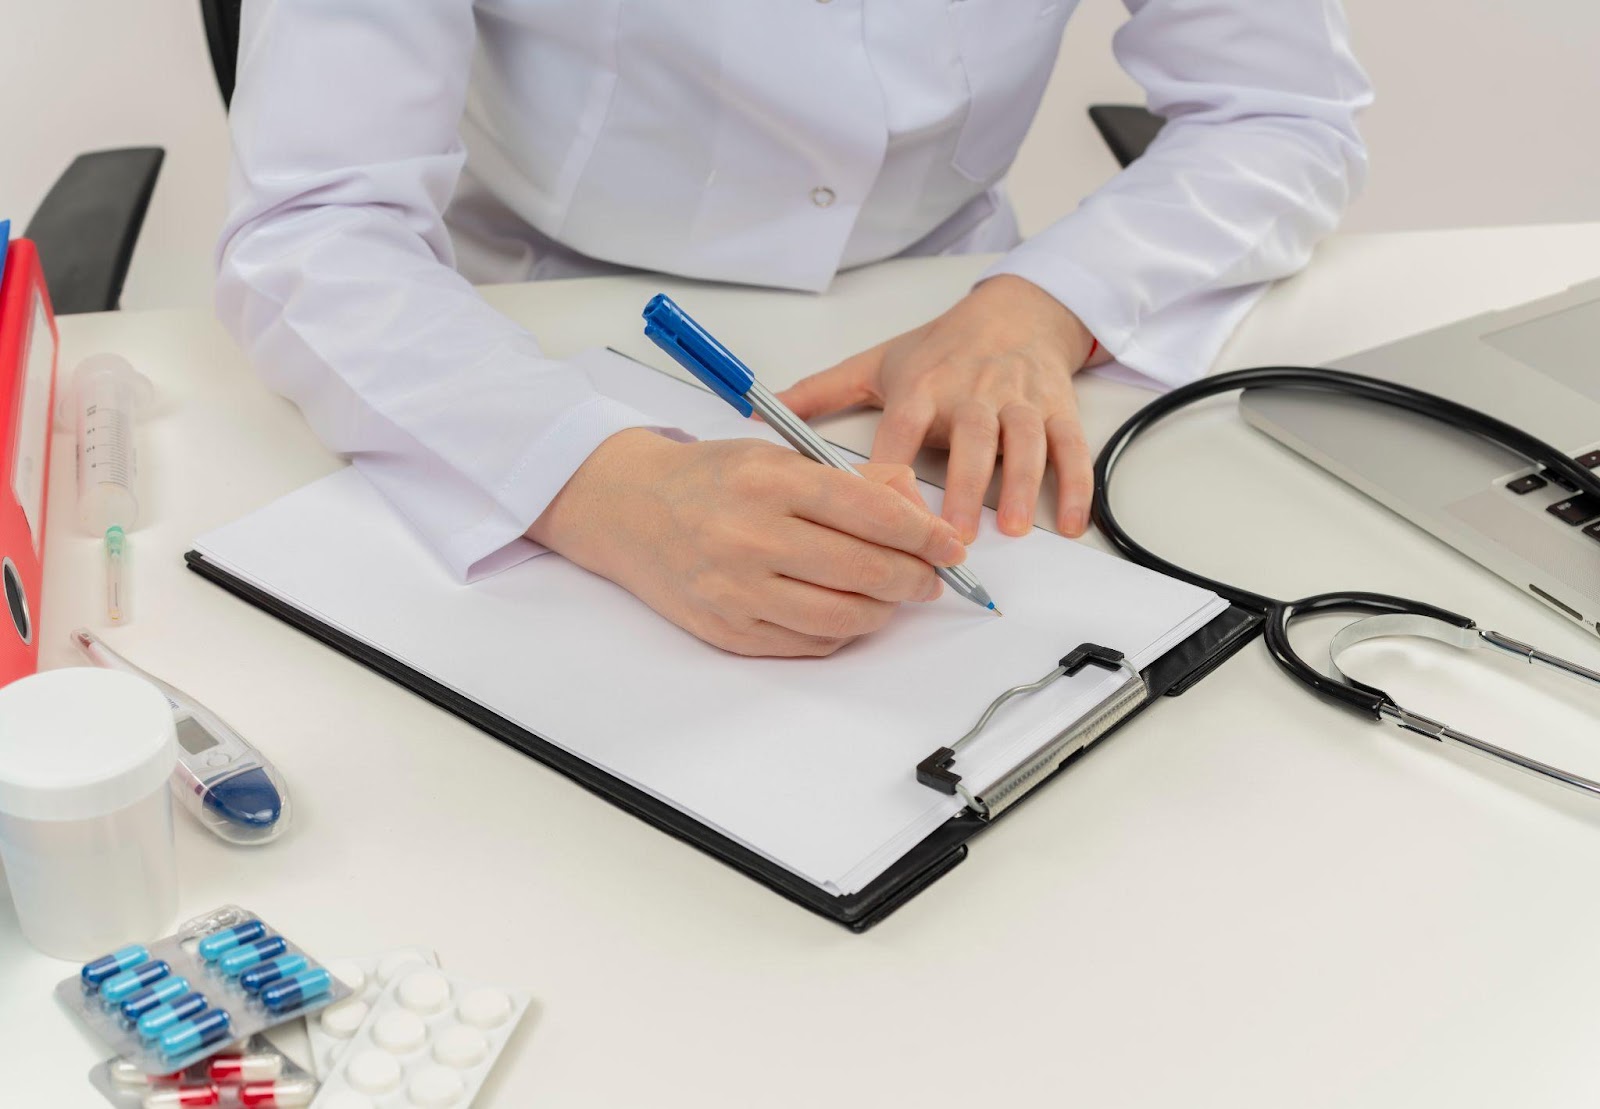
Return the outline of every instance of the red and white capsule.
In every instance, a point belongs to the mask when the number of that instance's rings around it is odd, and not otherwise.
[[[164,1074],[149,1074],[142,1070],[130,1060],[123,1058],[117,1058],[111,1062],[109,1069],[112,1080],[119,1085],[128,1086],[141,1086],[155,1084],[174,1084],[182,1078],[182,1072],[175,1072]]]
[[[245,1109],[287,1109],[309,1105],[317,1092],[317,1084],[309,1077],[294,1077],[273,1081],[247,1084],[240,1087],[237,1095],[239,1103]]]
[[[208,1084],[195,1085],[191,1084],[151,1090],[145,1094],[142,1103],[144,1109],[172,1109],[176,1107],[203,1106],[217,1106],[220,1102],[220,1094],[215,1086]]]
[[[215,1083],[235,1084],[259,1082],[269,1082],[282,1074],[284,1067],[284,1057],[276,1053],[259,1052],[248,1054],[230,1054],[214,1056],[208,1062],[208,1077]]]

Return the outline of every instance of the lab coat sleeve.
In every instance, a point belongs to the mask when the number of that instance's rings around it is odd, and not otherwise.
[[[454,269],[443,215],[465,157],[458,135],[475,38],[472,0],[257,0],[244,6],[237,88],[231,107],[232,157],[229,212],[217,249],[217,312],[268,384],[295,401],[325,444],[348,456],[461,578],[479,576],[541,551],[522,535],[596,445],[620,429],[651,424],[645,416],[599,393],[581,370],[543,356],[533,336],[489,306]]]
[[[1354,118],[1371,99],[1369,85],[1350,49],[1347,24],[1336,0],[1127,0],[1131,18],[1115,35],[1114,49],[1122,67],[1146,89],[1150,110],[1168,121],[1147,152],[1058,222],[1018,246],[984,275],[1011,273],[1032,281],[1075,312],[1116,361],[1165,386],[1196,379],[1208,369],[1227,337],[1271,281],[1294,272],[1306,263],[1316,241],[1330,231],[1365,179],[1366,155]]]

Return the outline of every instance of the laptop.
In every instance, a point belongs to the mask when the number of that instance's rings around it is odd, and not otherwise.
[[[1560,479],[1493,445],[1425,418],[1358,399],[1263,388],[1242,396],[1241,415],[1253,425],[1593,632],[1600,633],[1600,499],[1576,494]],[[1331,367],[1403,383],[1478,408],[1537,435],[1593,470],[1600,471],[1600,280],[1514,308],[1485,314],[1334,361]]]

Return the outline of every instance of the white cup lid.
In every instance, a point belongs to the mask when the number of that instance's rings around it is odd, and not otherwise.
[[[20,679],[0,689],[0,811],[13,817],[36,820],[78,820],[107,815],[141,799],[168,780],[177,762],[173,709],[162,693],[151,683],[130,674],[91,667],[78,667],[45,672]]]

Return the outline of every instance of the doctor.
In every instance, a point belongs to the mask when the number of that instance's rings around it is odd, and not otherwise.
[[[1053,523],[1070,536],[1086,528],[1091,466],[1074,405],[1073,374],[1107,358],[1166,385],[1199,376],[1266,284],[1299,268],[1362,183],[1366,157],[1353,120],[1370,97],[1337,0],[1130,0],[1116,55],[1168,123],[1148,153],[1044,232],[1022,242],[1000,184],[1036,111],[1074,0],[247,0],[232,118],[231,209],[218,246],[218,312],[268,382],[296,402],[328,446],[346,454],[464,580],[550,548],[615,581],[700,638],[742,654],[819,655],[883,625],[898,604],[938,595],[930,563],[956,564],[977,533],[982,496],[1000,464],[999,528],[1009,535],[1027,531],[1047,462],[1060,477]],[[687,444],[596,389],[581,371],[542,354],[536,338],[480,300],[470,284],[637,270],[821,292],[839,271],[895,256],[985,251],[1002,254],[968,294],[939,317],[795,385],[784,397],[806,419],[859,403],[884,408],[866,483],[756,440]],[[950,447],[942,519],[915,502],[905,467],[923,443]]]

